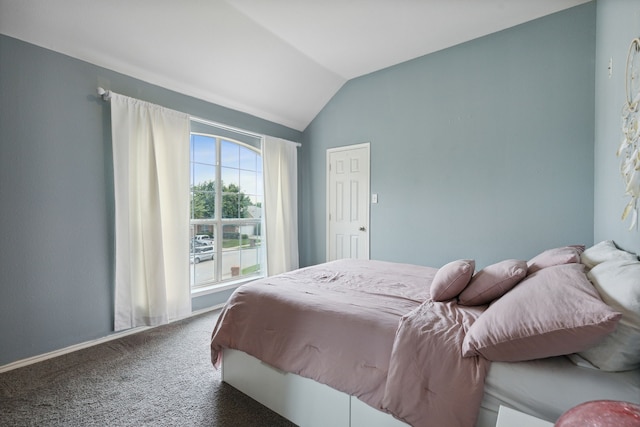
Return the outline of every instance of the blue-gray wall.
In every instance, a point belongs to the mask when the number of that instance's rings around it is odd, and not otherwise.
[[[327,148],[366,142],[371,142],[371,192],[379,194],[379,203],[371,205],[371,258],[436,266],[461,257],[475,258],[479,267],[507,258],[527,259],[544,249],[565,244],[593,244],[593,235],[595,3],[589,3],[349,81],[306,129],[300,156],[301,183],[301,265],[311,265],[325,260],[325,229],[325,161]]]
[[[371,191],[379,194],[379,203],[371,208],[371,257],[436,266],[458,257],[476,257],[480,266],[508,257],[527,258],[550,246],[614,239],[624,248],[640,252],[638,231],[628,232],[619,217],[624,203],[615,151],[621,138],[619,114],[624,97],[624,60],[630,39],[640,36],[640,13],[636,0],[605,0],[578,7],[350,81],[303,133],[182,95],[0,35],[0,337],[0,365],[109,334],[112,328],[113,199],[108,105],[94,97],[97,85],[211,120],[304,143],[299,152],[301,265],[315,264],[325,259],[325,161],[327,148],[371,141]],[[194,300],[194,310],[218,303],[226,294]],[[605,75],[609,56],[615,58],[612,80]]]
[[[629,231],[630,220],[621,221],[621,214],[629,199],[624,196],[624,185],[619,170],[620,160],[615,154],[622,139],[621,122],[621,112],[625,99],[625,66],[627,54],[631,40],[640,36],[640,2],[636,0],[603,0],[597,2],[596,88],[595,97],[596,118],[595,123],[595,173],[594,236],[596,241],[613,240],[624,249],[640,253],[640,232],[636,229]],[[613,62],[612,75],[609,79],[608,65],[611,58]]]
[[[0,366],[21,359],[108,335],[113,327],[113,199],[109,105],[96,97],[96,87],[100,85],[120,93],[149,101],[204,118],[260,133],[296,141],[303,137],[300,132],[244,114],[169,91],[120,74],[0,35]],[[194,300],[194,310],[225,302],[227,294],[208,295]]]

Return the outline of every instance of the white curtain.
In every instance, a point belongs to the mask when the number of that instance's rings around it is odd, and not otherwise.
[[[297,166],[297,148],[295,143],[277,138],[267,136],[263,138],[262,149],[265,202],[264,219],[266,232],[267,252],[267,272],[270,276],[299,268],[298,241]]]
[[[124,96],[112,93],[111,102],[115,203],[115,331],[140,326],[153,326],[191,315],[191,308],[189,273],[189,136],[190,124],[188,115]]]

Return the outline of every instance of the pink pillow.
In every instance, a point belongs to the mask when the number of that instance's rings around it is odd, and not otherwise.
[[[430,294],[433,301],[442,301],[449,300],[456,297],[468,284],[474,272],[475,264],[475,260],[458,260],[449,263],[441,267],[436,273],[430,288]]]
[[[539,254],[527,262],[528,270],[528,274],[532,274],[544,268],[545,268],[557,265],[572,263],[579,263],[581,254],[584,250],[584,246],[567,246],[547,250]]]
[[[475,274],[468,285],[459,296],[459,304],[469,306],[486,304],[503,295],[524,278],[527,272],[527,266],[525,261],[517,260],[505,260],[498,263],[487,266]]]
[[[585,274],[585,266],[577,263],[549,267],[529,276],[513,289],[490,306],[467,331],[462,348],[463,356],[468,357],[479,355],[493,361],[521,361],[575,353],[589,348],[597,343],[614,330],[621,316],[602,301],[598,293]]]

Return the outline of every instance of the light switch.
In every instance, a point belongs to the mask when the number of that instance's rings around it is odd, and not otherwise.
[[[378,194],[374,193],[371,198],[371,203],[376,204],[378,203]]]

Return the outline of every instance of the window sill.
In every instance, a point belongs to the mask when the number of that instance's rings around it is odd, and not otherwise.
[[[191,297],[193,298],[201,296],[220,292],[225,291],[230,289],[234,289],[242,285],[262,278],[262,276],[252,276],[254,277],[249,277],[214,285],[199,287],[191,290]]]

